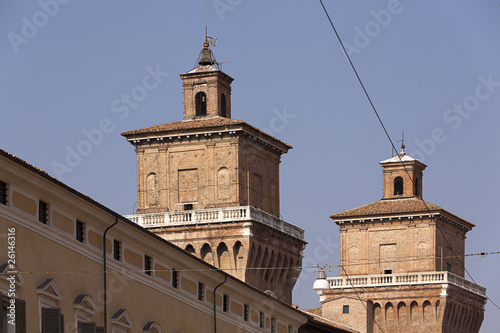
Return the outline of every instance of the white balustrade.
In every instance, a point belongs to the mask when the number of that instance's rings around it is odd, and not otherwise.
[[[204,209],[146,214],[139,214],[124,216],[133,222],[145,228],[172,227],[170,226],[191,225],[225,222],[230,222],[253,221],[261,223],[300,239],[304,240],[304,230],[282,220],[258,209],[250,206],[239,206],[237,207],[229,207],[209,209]]]
[[[343,289],[357,287],[364,287],[362,288],[372,287],[411,285],[440,284],[452,284],[459,287],[479,295],[484,296],[486,295],[486,288],[465,279],[450,272],[445,271],[443,272],[425,272],[401,274],[366,275],[362,276],[349,276],[349,278],[345,276],[327,278],[330,284],[330,289]]]

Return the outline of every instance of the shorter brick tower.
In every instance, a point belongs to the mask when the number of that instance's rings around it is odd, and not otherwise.
[[[121,133],[135,148],[137,156],[138,206],[136,214],[128,217],[144,227],[191,253],[287,303],[291,303],[291,292],[299,274],[302,261],[302,252],[306,244],[303,230],[282,220],[280,216],[279,185],[279,167],[281,155],[288,152],[292,147],[243,121],[231,119],[231,83],[233,79],[219,69],[206,41],[199,57],[198,66],[181,76],[184,94],[184,120]]]
[[[382,199],[369,204],[335,214],[331,217],[340,228],[341,244],[341,276],[328,279],[331,289],[319,292],[322,316],[364,332],[450,332],[478,332],[482,322],[486,300],[486,289],[464,279],[465,234],[475,226],[438,206],[422,201],[422,175],[426,165],[404,153],[404,148],[402,153],[382,162],[384,183]]]

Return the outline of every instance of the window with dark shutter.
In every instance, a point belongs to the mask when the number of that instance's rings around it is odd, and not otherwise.
[[[244,310],[243,317],[245,321],[249,321],[250,313],[250,306],[248,304],[244,304]]]
[[[85,240],[85,224],[82,222],[77,220],[76,223],[76,240],[83,243]]]
[[[151,276],[152,274],[152,257],[145,255],[144,260],[144,270],[145,274]]]
[[[42,308],[42,333],[63,333],[64,329],[63,316],[59,308]]]
[[[228,312],[229,310],[229,296],[225,294],[223,296],[223,310],[224,312]]]
[[[7,203],[7,198],[8,194],[7,189],[7,184],[3,182],[0,182],[0,204],[6,205]]]
[[[172,287],[177,288],[179,287],[179,273],[176,269],[172,269]]]
[[[39,203],[39,221],[45,224],[49,223],[48,222],[48,204],[40,200]]]
[[[16,309],[16,333],[26,333],[26,303],[24,300],[16,299],[15,303]]]
[[[118,261],[122,260],[121,259],[121,242],[115,239],[114,238],[113,245],[113,258]]]
[[[78,333],[96,333],[96,323],[90,323],[78,322]]]
[[[203,301],[204,299],[205,287],[204,283],[200,282],[198,284],[198,300]]]

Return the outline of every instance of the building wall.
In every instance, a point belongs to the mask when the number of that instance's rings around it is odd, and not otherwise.
[[[453,332],[478,332],[484,316],[484,298],[458,287],[451,285],[429,284],[423,285],[368,288],[346,289],[331,290],[322,292],[321,315],[336,322],[368,333],[377,332],[398,332],[409,333],[426,332],[430,333]],[[349,306],[349,314],[343,313],[344,306]]]
[[[210,264],[218,267],[241,280],[263,291],[270,291],[280,300],[288,304],[292,304],[292,290],[301,271],[304,242],[286,235],[278,231],[255,222],[237,222],[230,223],[204,224],[200,226],[177,226],[173,228],[165,228],[151,229],[152,232],[182,248]]]
[[[59,308],[64,316],[65,332],[74,332],[79,316],[86,321],[103,325],[104,298],[102,255],[104,230],[118,220],[118,224],[110,229],[106,238],[106,249],[108,265],[107,290],[109,332],[111,327],[128,332],[140,332],[148,322],[154,321],[163,332],[198,332],[211,329],[213,322],[213,289],[224,280],[224,274],[220,272],[117,215],[106,208],[27,167],[0,156],[0,181],[8,184],[8,205],[0,205],[0,247],[6,250],[8,230],[15,229],[15,257],[18,282],[16,286],[17,297],[26,302],[27,333],[40,331],[40,317],[41,307]],[[297,333],[298,327],[307,321],[307,316],[271,298],[229,276],[226,283],[220,286],[216,295],[218,328],[223,332],[260,332],[269,331],[270,321]],[[43,224],[37,219],[41,200],[48,204],[48,224]],[[76,220],[85,223],[83,242],[76,240]],[[0,292],[7,297],[10,285],[5,274],[0,279]],[[145,271],[145,255],[152,259],[153,272],[148,276]],[[114,240],[118,240],[121,244],[119,261],[114,259]],[[0,255],[0,265],[8,262],[8,252],[1,250]],[[173,271],[179,273],[179,284],[177,288],[173,285]],[[223,294],[229,297],[227,312],[223,308]],[[260,328],[258,315],[262,311],[264,318],[264,327]],[[83,303],[74,303],[79,295],[87,295]],[[198,299],[200,281],[204,286],[201,300]],[[117,319],[110,318],[121,309],[125,309]],[[246,303],[248,318],[244,315]],[[149,332],[160,332],[153,329]]]
[[[193,204],[193,209],[199,209],[251,205],[275,216],[279,216],[279,170],[280,156],[242,137],[213,134],[205,136],[203,133],[181,141],[175,139],[168,142],[153,140],[146,145],[136,146],[137,160],[138,195],[138,213],[149,213],[184,210],[184,204]]]

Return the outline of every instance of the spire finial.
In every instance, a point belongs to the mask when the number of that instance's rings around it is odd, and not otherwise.
[[[402,109],[402,143],[401,147],[402,151],[402,154],[405,154],[404,148],[405,150],[404,137],[404,106]]]

